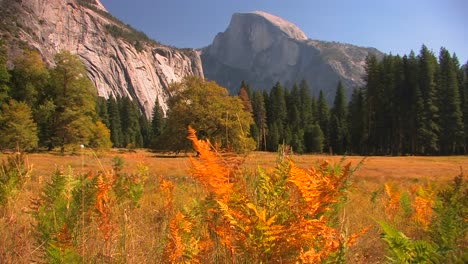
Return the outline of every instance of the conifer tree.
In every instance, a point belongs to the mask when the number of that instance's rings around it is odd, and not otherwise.
[[[462,96],[462,105],[464,121],[464,131],[465,141],[464,150],[464,154],[468,154],[468,62],[463,66],[464,70],[464,82]]]
[[[450,154],[459,153],[462,148],[464,136],[463,119],[461,108],[461,102],[459,92],[459,84],[456,66],[449,53],[445,48],[441,48],[439,57],[440,69],[438,82],[438,86],[440,117],[441,130],[440,137],[440,147],[442,154]]]
[[[105,126],[109,128],[110,126],[109,116],[108,112],[107,101],[104,97],[99,96],[98,98],[97,96],[96,107],[96,112],[102,122]]]
[[[271,142],[270,146],[281,143],[286,140],[285,130],[285,126],[288,113],[287,111],[285,91],[281,84],[277,82],[270,92],[268,103],[268,116],[267,116],[269,131],[271,126],[275,124],[277,132],[278,140],[277,142]],[[276,151],[276,146],[275,146],[273,151]],[[270,138],[276,138],[276,134],[275,137]]]
[[[432,52],[423,44],[418,58],[419,62],[419,91],[417,97],[417,102],[416,102],[421,113],[417,121],[418,131],[417,130],[418,146],[418,153],[425,154],[436,154],[439,150],[439,137],[440,129],[439,110],[436,98],[436,80],[438,69],[437,60]]]
[[[267,116],[263,92],[259,91],[255,91],[253,94],[252,104],[253,108],[253,115],[255,124],[258,129],[257,148],[259,150],[266,150],[267,140],[266,142],[267,136],[266,138],[267,132]]]
[[[112,95],[108,98],[107,103],[107,105],[109,117],[109,127],[111,134],[111,140],[114,147],[123,147],[123,142],[122,127],[119,108],[117,101]]]
[[[322,90],[320,90],[318,99],[317,104],[317,108],[316,113],[317,117],[317,123],[320,127],[323,133],[324,139],[324,148],[328,150],[329,144],[329,132],[330,114],[330,110],[327,102],[325,98]]]
[[[349,118],[348,124],[350,139],[350,148],[354,153],[365,154],[366,152],[365,145],[366,147],[366,135],[367,137],[366,128],[366,122],[365,101],[363,92],[363,88],[357,88],[353,90],[351,99],[348,106],[348,114]]]
[[[330,130],[329,135],[330,145],[334,153],[341,154],[345,153],[348,144],[349,138],[348,132],[347,121],[348,116],[347,111],[346,98],[344,93],[344,89],[341,81],[339,81],[336,92],[333,107],[331,111],[330,124]]]
[[[156,98],[152,113],[151,127],[152,135],[152,141],[151,139],[152,144],[156,142],[158,137],[162,134],[164,127],[164,113],[159,103],[159,99],[157,98]],[[157,146],[152,146],[155,147]]]
[[[402,106],[399,119],[400,125],[403,129],[403,135],[404,139],[402,143],[404,147],[403,152],[413,154],[417,153],[417,139],[418,121],[419,117],[424,111],[424,103],[418,104],[418,102],[421,98],[421,94],[419,86],[419,71],[418,60],[414,52],[412,50],[409,55],[403,57],[403,71],[404,77],[403,88],[398,96]]]
[[[141,133],[140,121],[139,118],[140,114],[139,110],[137,106],[131,99],[127,97],[122,97],[120,105],[120,114],[122,126],[123,146],[131,148],[134,147],[143,147],[143,137]]]

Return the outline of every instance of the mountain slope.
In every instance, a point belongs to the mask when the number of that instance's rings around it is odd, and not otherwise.
[[[234,14],[226,31],[217,35],[211,45],[201,50],[201,55],[205,76],[209,79],[216,81],[234,93],[238,91],[241,81],[245,80],[255,89],[269,89],[278,81],[289,88],[295,82],[300,82],[303,78],[308,82],[313,94],[317,95],[321,88],[330,100],[333,97],[338,81],[342,81],[349,96],[352,87],[363,85],[365,58],[370,54],[376,54],[379,58],[384,54],[373,48],[364,48],[340,43],[311,40],[294,24],[276,16],[260,11],[250,13]]]
[[[54,55],[61,50],[66,50],[79,55],[87,70],[90,78],[94,83],[100,96],[129,96],[133,99],[138,101],[141,108],[149,117],[157,96],[162,106],[166,110],[165,100],[169,96],[167,88],[171,82],[181,80],[184,76],[191,75],[204,76],[200,58],[197,52],[193,50],[181,50],[162,45],[149,39],[146,35],[131,28],[110,15],[98,0],[28,0],[24,1],[6,0],[0,0],[0,9],[4,15],[0,19],[0,33],[9,45],[9,52],[12,57],[23,47],[33,47],[39,51],[47,63],[52,65]]]

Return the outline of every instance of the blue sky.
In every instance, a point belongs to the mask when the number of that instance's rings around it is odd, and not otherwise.
[[[462,65],[466,63],[468,59],[468,1],[464,0],[325,0],[179,0],[101,0],[104,6],[116,17],[142,31],[152,38],[162,43],[179,47],[199,48],[209,45],[218,32],[225,31],[233,13],[260,10],[279,16],[294,23],[305,32],[308,37],[312,39],[343,42],[368,47],[374,47],[384,52],[403,55],[413,50],[417,53],[423,43],[438,56],[440,47],[445,47],[452,53],[456,53]]]

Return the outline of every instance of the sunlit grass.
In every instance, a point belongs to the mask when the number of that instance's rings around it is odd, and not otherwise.
[[[77,175],[91,171],[111,170],[113,157],[120,157],[125,160],[123,172],[134,172],[138,164],[143,164],[149,168],[149,174],[145,181],[145,189],[139,207],[118,219],[120,225],[126,225],[127,244],[125,249],[128,255],[118,257],[128,263],[152,263],[161,256],[167,241],[167,231],[169,223],[164,207],[165,197],[160,191],[160,184],[163,179],[172,181],[176,186],[173,193],[174,207],[181,208],[195,202],[203,196],[202,189],[188,174],[190,164],[189,157],[182,155],[174,156],[138,150],[134,151],[122,151],[114,150],[96,153],[86,149],[79,153],[64,155],[57,153],[34,153],[27,156],[28,163],[33,164],[33,172],[22,188],[9,203],[8,208],[4,208],[0,216],[0,257],[2,263],[30,263],[37,249],[33,235],[33,220],[30,213],[31,200],[38,197],[44,183],[48,181],[56,168],[73,168]],[[350,189],[349,199],[345,208],[345,214],[348,219],[346,225],[350,233],[358,232],[362,227],[370,226],[369,230],[348,253],[348,259],[353,263],[370,263],[384,260],[385,246],[380,238],[381,231],[374,220],[385,219],[384,206],[384,183],[392,183],[402,188],[409,188],[413,186],[430,184],[440,186],[448,184],[462,170],[468,168],[468,158],[464,156],[436,157],[426,157],[410,156],[408,157],[367,157],[363,165],[353,176],[353,185]],[[254,169],[258,167],[270,168],[275,166],[278,153],[252,152],[245,158],[245,168]],[[335,164],[344,157],[324,155],[293,155],[292,158],[299,167],[307,168],[325,159]],[[345,160],[355,166],[365,157],[348,155]],[[0,154],[0,160],[5,160],[8,154]],[[405,230],[404,221],[399,228]]]

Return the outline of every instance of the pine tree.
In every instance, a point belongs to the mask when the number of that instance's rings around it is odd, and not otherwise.
[[[96,112],[100,119],[106,127],[110,128],[110,122],[109,117],[107,104],[107,100],[103,97],[98,96],[96,102]]]
[[[403,140],[402,144],[404,147],[403,152],[406,153],[417,154],[417,144],[418,140],[417,138],[418,122],[419,116],[423,114],[424,110],[424,103],[418,104],[418,102],[421,98],[421,94],[419,86],[419,71],[418,60],[414,52],[412,50],[409,55],[403,57],[403,69],[404,79],[403,88],[398,97],[401,102],[401,110],[399,118],[400,127],[403,127]]]
[[[462,111],[461,110],[461,102],[459,92],[459,84],[456,66],[449,53],[445,48],[441,48],[439,57],[440,69],[438,83],[439,102],[441,131],[440,136],[440,147],[442,154],[452,154],[459,153],[463,146],[464,132]]]
[[[111,134],[111,140],[114,147],[123,147],[123,140],[122,127],[119,108],[117,101],[112,95],[108,98],[107,102],[107,106],[109,115],[109,127]]]
[[[120,106],[120,113],[122,128],[123,146],[128,148],[141,147],[143,146],[143,137],[141,133],[140,123],[139,118],[140,114],[139,110],[137,106],[130,98],[126,97],[121,99]]]
[[[365,100],[362,88],[357,88],[353,90],[351,99],[348,106],[349,116],[348,120],[348,124],[350,139],[350,147],[352,152],[360,154],[366,154],[365,146],[367,145],[366,140],[367,133],[366,132],[366,119],[365,104]]]
[[[286,121],[288,113],[287,111],[286,102],[285,90],[284,89],[278,81],[270,92],[268,103],[268,115],[267,117],[269,129],[274,123],[278,132],[277,136],[279,137],[277,142],[271,142],[270,146],[277,144],[286,140],[285,129]],[[276,145],[273,150],[276,151]]]
[[[253,105],[253,113],[254,121],[258,130],[258,137],[256,141],[258,142],[257,149],[266,151],[267,140],[266,142],[267,136],[266,138],[267,132],[267,116],[265,103],[264,99],[263,92],[259,91],[255,91],[253,94],[252,107]]]
[[[427,47],[423,45],[418,57],[419,63],[419,90],[417,96],[418,111],[422,113],[418,118],[417,123],[418,129],[417,133],[418,143],[418,153],[423,154],[436,154],[439,150],[439,135],[440,131],[439,116],[439,110],[436,99],[436,80],[438,69],[437,60],[432,52],[429,51]]]
[[[151,146],[156,148],[158,147],[154,145],[157,141],[157,138],[162,134],[164,127],[164,113],[159,103],[159,99],[157,98],[156,98],[152,113],[151,127],[152,137],[151,141],[153,146]]]
[[[286,122],[289,130],[290,136],[290,141],[286,142],[291,145],[291,146],[295,152],[302,153],[304,152],[304,134],[303,109],[303,101],[301,97],[301,92],[297,84],[294,84],[292,90],[287,98],[287,102],[288,118]]]
[[[329,135],[330,145],[333,152],[339,154],[343,154],[347,149],[349,138],[348,132],[347,121],[348,116],[347,111],[346,98],[344,93],[344,89],[341,81],[339,81],[337,88],[333,107],[331,111],[330,122],[330,130]]]
[[[465,137],[465,141],[464,154],[468,154],[468,62],[463,66],[464,70],[464,83],[462,95],[462,104],[463,110],[464,124],[465,134],[464,132]]]
[[[325,98],[322,90],[320,90],[317,105],[316,116],[317,114],[317,122],[321,129],[323,133],[324,139],[324,148],[328,150],[329,144],[329,132],[330,114],[330,110],[327,102]]]

